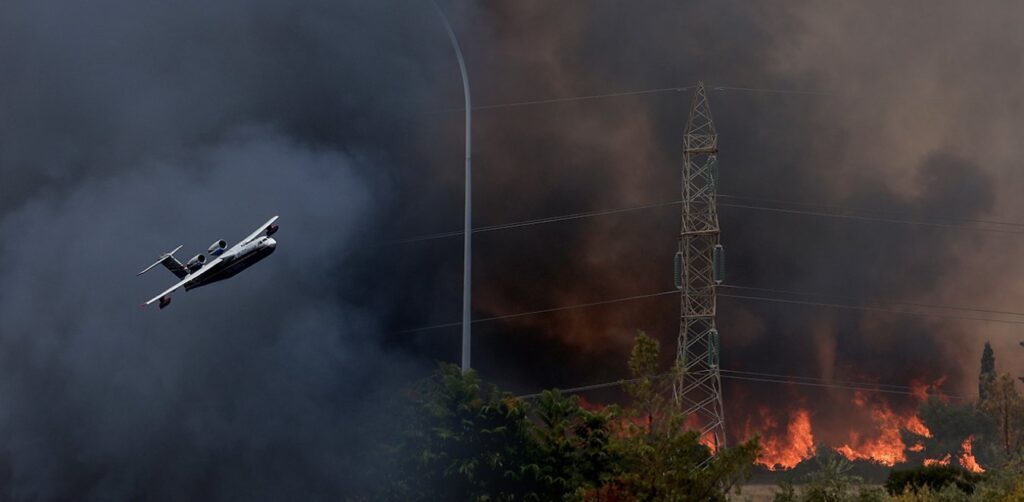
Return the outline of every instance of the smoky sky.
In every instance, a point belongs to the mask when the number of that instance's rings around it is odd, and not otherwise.
[[[791,2],[745,5],[732,3],[516,2],[461,12],[457,27],[475,40],[466,50],[478,104],[678,86],[705,79],[719,135],[721,194],[925,220],[1018,219],[1016,144],[1007,136],[1020,121],[1018,92],[1004,84],[1019,76],[1019,63],[1011,56],[1021,37],[999,17],[997,3],[969,13],[955,3],[909,4],[890,12],[880,4],[837,7]],[[690,94],[664,94],[478,111],[474,116],[475,222],[480,225],[679,199],[682,135]],[[720,211],[728,284],[811,293],[783,299],[840,303],[900,301],[1014,310],[1017,236],[936,227],[873,223],[722,207]],[[739,370],[908,385],[941,383],[943,392],[971,393],[983,340],[993,339],[1003,371],[1015,372],[1020,357],[1011,325],[721,298],[722,367]],[[678,208],[661,209],[482,234],[475,239],[474,274],[476,315],[485,317],[662,291],[671,288],[671,258],[678,233]],[[523,392],[547,386],[568,387],[623,378],[629,343],[638,328],[658,336],[670,360],[678,331],[678,298],[665,297],[477,325],[474,356],[479,372]],[[752,412],[765,406],[784,425],[792,407],[810,407],[816,437],[832,447],[849,441],[852,428],[871,436],[871,417],[853,410],[851,392],[726,381],[726,415],[736,436]],[[426,289],[407,288],[403,306],[417,305],[427,318],[401,319],[400,326],[458,320],[459,243],[452,239],[418,244],[395,254],[419,256],[397,272],[403,278],[427,275]],[[433,231],[458,228],[459,171],[460,116],[452,114],[424,141],[443,146],[443,172],[429,172],[455,200],[441,224],[419,207],[410,221]],[[444,341],[435,351],[448,361],[457,358],[457,328],[416,335],[417,348]],[[902,413],[910,413],[915,400],[871,395]],[[809,91],[805,94],[736,91],[715,86]],[[451,69],[449,84],[457,101],[458,82]],[[411,191],[413,201],[433,197]]]
[[[450,46],[429,2],[127,2],[110,0],[85,4],[64,1],[12,2],[0,9],[0,296],[0,465],[11,497],[49,499],[226,499],[337,498],[367,490],[379,479],[372,458],[389,436],[390,403],[438,360],[458,361],[458,328],[399,334],[405,328],[455,321],[460,317],[461,247],[457,238],[393,246],[393,239],[460,228],[462,204],[462,119],[460,82]],[[628,1],[443,3],[465,51],[476,105],[693,84],[812,90],[814,96],[711,90],[711,106],[720,135],[722,194],[861,208],[921,218],[1015,218],[1018,148],[1010,132],[1021,120],[1018,90],[1020,36],[995,3],[965,12],[953,3],[869,7],[787,3]],[[682,92],[474,112],[474,222],[478,225],[678,199],[688,93]],[[754,212],[722,207],[720,216],[731,284],[873,299],[938,302],[1011,309],[1018,295],[1017,237]],[[985,324],[721,299],[722,365],[734,369],[903,383],[947,378],[947,391],[970,390],[982,339],[993,338],[1000,370],[1012,371],[1014,332]],[[474,253],[474,316],[483,317],[667,290],[678,231],[677,207],[477,235]],[[670,358],[678,327],[678,299],[662,298],[477,325],[473,361],[483,377],[519,392],[622,378],[630,340],[638,328],[658,337]],[[229,281],[181,294],[164,311],[137,307],[174,279],[161,270],[134,277],[159,254],[183,243],[182,260],[217,239],[238,240],[274,213],[282,217],[275,255]],[[727,415],[736,434],[752,411],[766,406],[782,417],[795,405],[810,406],[819,437],[842,440],[848,418],[833,403],[849,402],[849,393],[726,382]]]
[[[393,120],[399,102],[417,102],[424,63],[435,56],[414,21],[431,10],[417,4],[248,2],[163,4],[114,1],[86,6],[72,2],[6,3],[0,14],[0,63],[5,68],[0,89],[0,226],[12,238],[0,246],[0,276],[9,287],[0,306],[2,468],[7,495],[15,499],[231,499],[337,498],[368,486],[367,459],[382,438],[374,433],[389,393],[412,380],[432,363],[384,349],[380,315],[350,300],[361,294],[352,263],[366,232],[377,224],[388,204],[390,180],[410,157],[399,153],[409,122]],[[134,273],[180,243],[182,261],[221,237],[234,243],[275,213],[280,215],[282,244],[270,260],[218,288],[178,295],[169,310],[140,309],[138,305],[170,284],[174,277],[159,268],[138,279]]]

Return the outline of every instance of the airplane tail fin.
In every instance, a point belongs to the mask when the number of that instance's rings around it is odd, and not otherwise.
[[[162,264],[176,276],[179,278],[187,277],[188,273],[184,266],[172,255],[184,246],[180,245],[177,248],[160,256],[156,262],[142,270],[137,275],[139,276],[149,271],[158,265]]]

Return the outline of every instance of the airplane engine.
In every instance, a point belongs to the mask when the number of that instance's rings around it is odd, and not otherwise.
[[[193,272],[201,268],[206,261],[206,256],[200,253],[191,258],[186,264],[186,268],[191,272]]]
[[[268,237],[272,235],[277,232],[279,228],[277,224],[271,224],[271,225],[267,227],[266,234]]]
[[[222,254],[225,250],[227,246],[227,242],[224,240],[219,240],[212,243],[208,249],[208,253],[212,256],[218,256]]]

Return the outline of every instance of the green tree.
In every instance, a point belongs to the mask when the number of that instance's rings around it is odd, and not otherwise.
[[[815,458],[816,469],[806,474],[799,489],[791,482],[786,481],[779,484],[779,488],[774,497],[774,502],[870,502],[886,500],[886,494],[881,488],[865,484],[862,478],[852,475],[853,463],[832,450],[822,449]]]
[[[626,388],[633,401],[621,415],[615,406],[596,411],[582,408],[577,397],[567,397],[553,390],[542,393],[533,405],[499,391],[494,385],[483,385],[473,371],[463,374],[457,366],[445,364],[414,390],[400,438],[389,448],[393,461],[384,475],[383,493],[374,499],[413,500],[543,501],[564,500],[723,501],[738,481],[750,475],[759,447],[757,438],[730,449],[723,448],[715,454],[702,444],[698,433],[686,428],[685,419],[665,397],[672,380],[658,373],[658,343],[641,333],[628,363],[634,377]]]
[[[464,374],[456,365],[441,364],[437,372],[415,391],[407,430],[397,451],[396,465],[401,474],[388,489],[390,498],[397,500],[530,500],[529,494],[538,487],[533,473],[537,472],[537,466],[531,462],[535,449],[526,407],[521,401],[501,392],[495,386],[483,386],[473,370]]]
[[[994,353],[989,342],[986,341],[984,347],[980,365],[979,380],[979,399],[982,401],[986,400],[988,388],[992,385],[996,378]]]
[[[628,363],[629,370],[633,378],[624,384],[625,389],[632,399],[631,416],[640,418],[641,423],[648,434],[652,434],[655,418],[664,414],[666,402],[664,397],[671,388],[671,380],[666,375],[660,374],[658,360],[660,353],[660,343],[640,330],[635,339],[634,344]]]
[[[556,391],[544,391],[537,400],[533,415],[535,419],[534,436],[537,452],[533,478],[538,480],[537,495],[543,500],[574,499],[600,486],[603,476],[610,471],[617,460],[610,450],[611,433],[610,424],[615,412],[614,407],[599,411],[586,410],[580,406],[578,396],[567,397]]]
[[[963,443],[968,438],[972,438],[972,453],[983,466],[992,466],[1001,463],[1004,457],[1001,449],[998,445],[995,422],[974,403],[966,403],[958,405],[945,402],[933,396],[918,406],[917,414],[930,433],[930,436],[920,435],[905,429],[901,431],[903,442],[908,445],[920,444],[923,448],[917,452],[908,452],[908,462],[919,463],[926,458],[934,459],[948,457],[958,465],[963,451]]]
[[[980,402],[981,409],[985,411],[996,424],[999,444],[1008,459],[1018,458],[1020,454],[1021,442],[1024,437],[1024,400],[1015,387],[1015,379],[1008,374],[1003,374],[993,381],[986,389],[986,399]]]
[[[918,492],[924,488],[934,491],[942,491],[946,486],[951,486],[963,493],[968,495],[974,493],[977,485],[983,476],[953,466],[939,465],[931,465],[908,470],[895,470],[890,473],[884,485],[888,493],[892,495],[899,495],[909,491]]]
[[[748,478],[759,450],[759,441],[755,438],[734,448],[723,448],[714,455],[700,440],[699,432],[687,429],[684,416],[663,397],[671,386],[671,380],[658,373],[659,346],[657,342],[642,332],[638,334],[629,364],[634,379],[626,388],[632,399],[632,406],[626,408],[622,429],[613,443],[614,450],[621,459],[614,477],[604,488],[604,494],[613,493],[618,499],[648,501],[703,501],[726,500],[727,494],[739,480]]]

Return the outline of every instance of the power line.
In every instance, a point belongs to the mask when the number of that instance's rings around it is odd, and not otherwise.
[[[586,95],[523,101],[504,103],[499,103],[480,105],[473,107],[474,110],[486,110],[536,105],[600,99],[619,97],[653,94],[672,92],[681,92],[693,89],[694,86],[687,86],[683,87],[670,87],[608,93],[602,94]],[[462,110],[461,108],[448,108],[443,111],[449,111]]]
[[[717,198],[724,198],[737,199],[757,202],[816,208],[831,211],[840,211],[846,213],[856,213],[871,214],[913,220],[913,218],[909,218],[904,215],[894,216],[893,214],[882,211],[859,208],[852,208],[830,205],[788,201],[779,199],[761,198],[737,195],[717,194]],[[927,221],[960,225],[971,223],[1012,226],[1024,228],[1024,223],[981,219],[958,219],[928,218]]]
[[[806,95],[831,96],[831,94],[817,91],[796,90],[784,89],[758,88],[727,86],[712,86],[711,91],[737,91],[761,93],[780,94]]]
[[[862,305],[855,305],[783,299],[757,296],[736,295],[719,293],[720,297],[757,301],[793,304],[809,306],[888,313],[936,318],[1000,323],[1005,324],[1024,325],[1024,320],[1014,320],[983,317],[960,316],[886,308]],[[952,307],[946,307],[964,310],[966,308]],[[1024,315],[1024,313],[1012,313],[1016,315]]]
[[[776,201],[760,199],[766,202],[781,203],[801,206],[824,207],[847,212],[841,213],[772,207],[722,202],[718,202],[718,206],[788,214],[825,217],[882,223],[916,225],[1008,234],[1024,235],[1024,231],[979,227],[973,224],[985,224],[1011,226],[1024,228],[1024,223],[1006,222],[987,220],[919,220],[887,216],[870,216],[851,214],[862,210]],[[681,199],[663,202],[602,210],[574,213],[486,226],[474,228],[471,232],[478,233],[496,231],[566,221],[680,205]],[[422,235],[390,241],[389,244],[404,244],[463,235],[463,231],[449,231]],[[744,197],[720,194],[716,197],[752,200],[760,200]]]
[[[1024,234],[1024,232],[991,228],[986,228],[963,224],[953,223],[947,223],[888,217],[867,216],[852,214],[833,213],[817,211],[759,206],[745,204],[727,203],[718,202],[718,206],[748,209],[778,213],[817,216],[864,221],[898,224],[917,225],[942,228],[953,228],[1007,234]]]
[[[607,382],[582,386],[564,389],[552,389],[564,394],[573,394],[586,391],[612,387],[616,387],[636,382],[642,380],[642,378],[633,378],[635,379],[630,379],[611,382]],[[517,396],[516,397],[520,399],[531,399],[541,396],[543,392],[528,394]],[[661,374],[653,378],[660,379],[669,377],[672,374]]]
[[[655,208],[679,205],[682,201],[669,201],[667,202],[655,203],[638,206],[633,206],[613,209],[574,213],[508,223],[491,225],[474,228],[472,233],[478,233],[509,229],[542,224],[601,216]],[[437,239],[462,235],[463,231],[448,231],[411,237],[398,240],[390,241],[391,244],[403,244]]]
[[[876,312],[924,317],[1020,325],[1024,325],[1024,320],[1002,319],[987,317],[963,316],[896,309],[867,305],[819,302],[776,298],[761,296],[738,295],[725,293],[717,293],[721,297],[745,300],[792,304],[817,307]],[[481,323],[569,310],[614,304],[680,293],[677,289],[671,290],[592,302],[483,318],[475,319],[471,323]],[[946,305],[929,305],[930,308],[997,313],[1007,315],[1024,316],[1024,312],[998,311]],[[400,330],[394,333],[400,334],[432,330],[457,326],[461,326],[461,322],[450,322]],[[722,285],[736,289],[766,290],[808,296],[812,295],[781,290],[768,290],[768,288],[753,288]],[[876,305],[913,305],[907,302],[876,302]],[[923,307],[927,304],[917,304]]]
[[[791,380],[787,378],[766,378],[742,376],[726,373],[721,376],[728,379],[769,383],[778,383],[827,388],[835,388],[849,390],[901,395],[919,396],[923,393],[910,390],[901,390],[885,388],[883,386],[869,383],[852,385],[837,383],[823,383],[804,381]],[[966,396],[941,393],[932,393],[924,392],[925,397],[932,397],[930,396],[952,399],[968,399]]]
[[[894,305],[902,305],[916,307],[953,310],[971,312],[1019,316],[1024,316],[1024,312],[997,310],[934,304],[921,303],[891,300],[878,300],[879,303]],[[857,302],[859,300],[844,296],[818,293],[813,293],[767,288],[723,284],[719,287],[733,289],[755,291],[798,296],[831,298]]]
[[[629,296],[622,298],[614,298],[609,300],[605,300],[554,307],[515,313],[510,313],[504,316],[497,316],[490,318],[474,319],[472,323],[484,323],[506,319],[522,318],[528,316],[536,316],[542,313],[554,312],[562,310],[569,310],[575,308],[584,308],[601,305],[607,305],[613,303],[621,303],[625,301],[631,301],[673,294],[679,294],[679,290],[670,290],[633,296]],[[413,333],[419,331],[425,331],[443,328],[450,328],[454,326],[462,326],[462,322],[458,323],[447,323],[408,329],[393,332],[396,334]]]
[[[620,97],[647,95],[676,92],[682,92],[694,89],[695,85],[683,86],[652,88],[608,93],[568,96],[563,97],[488,104],[473,106],[472,110],[488,110],[549,104],[595,100]],[[790,89],[760,88],[732,86],[715,86],[710,89],[716,92],[745,92],[775,94],[827,96],[830,94],[820,92]],[[463,111],[465,108],[455,107],[439,110],[443,112]]]
[[[726,379],[767,383],[779,383],[826,388],[836,388],[850,390],[892,394],[920,396],[922,393],[908,386],[885,384],[870,382],[836,381],[812,377],[806,377],[790,375],[782,375],[721,369],[721,378]],[[593,384],[565,389],[557,389],[560,393],[573,394],[587,391],[621,386],[643,380],[641,378],[623,380]],[[924,392],[925,396],[953,399],[968,399],[966,396],[942,393],[932,393]],[[541,392],[517,396],[521,399],[530,399],[539,397]],[[671,372],[655,376],[656,379],[666,378],[672,375]]]
[[[720,371],[727,373],[733,373],[743,375],[778,379],[782,378],[823,383],[832,383],[842,385],[868,385],[876,387],[893,389],[895,390],[914,391],[915,387],[904,385],[890,384],[886,384],[874,382],[854,381],[843,381],[828,379],[817,377],[811,377],[771,373],[721,369]]]

